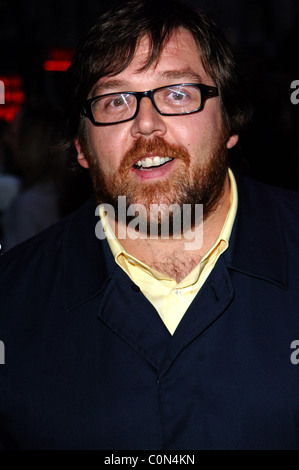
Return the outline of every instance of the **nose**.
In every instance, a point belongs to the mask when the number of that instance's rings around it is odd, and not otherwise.
[[[144,97],[140,100],[139,107],[139,111],[136,117],[132,122],[131,133],[133,137],[148,136],[156,135],[161,136],[166,133],[167,129],[165,122],[163,118],[156,110],[153,105],[149,97]]]

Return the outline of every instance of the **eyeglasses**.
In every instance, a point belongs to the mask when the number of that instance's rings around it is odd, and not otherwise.
[[[82,109],[82,114],[89,118],[92,123],[96,126],[102,126],[116,124],[132,120],[136,117],[139,111],[140,102],[142,98],[146,97],[150,99],[154,107],[160,115],[167,116],[174,116],[190,114],[198,112],[202,110],[207,99],[218,96],[218,88],[202,84],[186,83],[166,86],[142,92],[121,92],[102,95],[87,99]]]

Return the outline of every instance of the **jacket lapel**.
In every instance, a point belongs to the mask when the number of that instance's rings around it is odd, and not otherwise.
[[[196,338],[200,335],[214,322],[223,314],[233,299],[234,293],[229,273],[224,262],[223,257],[220,257],[214,269],[193,301],[184,316],[175,332],[166,355],[161,371],[161,376],[165,374],[178,355]]]
[[[64,305],[67,312],[79,305],[94,297],[101,292],[108,280],[108,273],[104,259],[101,241],[97,239],[95,232],[95,228],[99,218],[95,216],[96,204],[94,198],[91,198],[77,211],[69,217],[63,240],[63,261],[64,273],[63,277],[64,291]]]
[[[284,225],[275,204],[275,197],[270,186],[263,185],[249,179],[237,177],[238,195],[238,209],[231,237],[229,249],[223,255],[227,265],[231,269],[272,282],[283,288],[287,285],[287,272],[284,233]]]
[[[100,303],[98,313],[98,317],[102,321],[113,331],[140,354],[156,369],[160,369],[162,361],[171,338],[170,334],[154,308],[144,296],[141,291],[136,291],[132,282],[122,269],[117,266],[114,273],[110,279]]]

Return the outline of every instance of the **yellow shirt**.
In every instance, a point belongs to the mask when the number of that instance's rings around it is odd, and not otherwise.
[[[135,284],[139,286],[140,290],[156,309],[170,333],[173,334],[184,314],[209,275],[214,267],[219,257],[228,247],[231,233],[236,214],[238,202],[238,197],[237,188],[234,176],[229,168],[230,189],[230,207],[225,221],[221,231],[216,241],[197,266],[179,283],[163,274],[151,268],[126,252],[112,230],[101,206],[100,213],[102,224],[112,253],[117,264],[122,268]]]

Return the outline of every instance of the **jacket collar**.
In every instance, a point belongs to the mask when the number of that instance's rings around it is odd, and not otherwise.
[[[274,204],[274,198],[270,196],[271,188],[242,177],[236,176],[238,191],[238,209],[228,250],[222,255],[228,268],[274,283],[283,288],[286,286],[286,280],[285,247],[281,221]],[[77,211],[68,220],[64,238],[64,282],[65,294],[64,301],[67,311],[94,297],[101,292],[117,268],[106,240],[100,240],[96,237],[95,230],[99,219],[96,215],[96,202],[92,197]]]
[[[108,279],[109,275],[106,264],[104,260],[102,242],[96,236],[95,230],[99,219],[96,215],[96,203],[94,198],[92,197],[67,219],[67,226],[64,234],[63,249],[64,279],[64,304],[67,311],[95,297],[104,287]]]
[[[275,188],[235,174],[238,190],[238,208],[231,236],[230,245],[229,249],[224,253],[227,266],[237,271],[272,282],[285,289],[287,283],[286,266],[285,243],[282,223],[279,212],[275,204]]]

